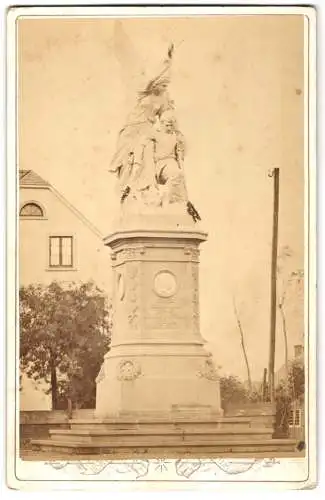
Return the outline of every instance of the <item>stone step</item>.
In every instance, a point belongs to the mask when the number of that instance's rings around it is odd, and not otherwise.
[[[142,431],[155,433],[159,433],[163,432],[167,429],[182,432],[194,432],[198,427],[202,429],[202,432],[214,432],[215,430],[219,430],[233,432],[252,429],[249,424],[243,424],[224,426],[219,424],[215,425],[203,425],[201,426],[188,424],[180,425],[167,424],[161,425],[150,425],[146,424],[138,425],[124,425],[118,424],[114,425],[108,424],[94,424],[86,425],[72,424],[70,426],[71,430],[76,431],[86,430],[93,431],[99,430],[102,432],[129,431],[142,432]],[[265,429],[272,433],[273,427],[260,427],[257,429]]]
[[[154,419],[150,414],[147,417],[144,413],[142,416],[135,417],[134,415],[127,417],[105,418],[81,418],[81,416],[77,418],[73,418],[68,421],[71,423],[75,422],[82,423],[89,423],[94,422],[110,424],[117,423],[127,424],[128,423],[175,423],[182,422],[193,423],[193,416],[184,415],[184,416],[171,417],[167,418],[163,416],[159,418],[158,414]],[[241,421],[250,422],[250,416],[240,416],[222,416],[206,418],[207,417],[202,418],[196,417],[194,422],[203,423],[235,423]]]
[[[137,429],[112,429],[106,430],[101,427],[92,430],[87,428],[81,429],[52,429],[48,432],[52,433],[66,435],[66,434],[87,435],[161,435],[200,435],[204,434],[211,435],[225,435],[248,434],[257,434],[262,435],[271,433],[271,429],[265,428],[250,428],[244,429],[239,432],[235,429],[226,429],[218,428],[208,429],[195,427],[195,430],[188,431],[181,428],[164,428],[163,430],[155,429],[149,429],[145,427],[141,427]]]
[[[225,452],[212,453],[208,451],[201,454],[194,447],[194,452],[182,451],[180,456],[180,451],[168,451],[168,458],[172,459],[186,458],[187,460],[190,457],[194,459],[201,458],[209,458],[218,460],[222,458],[229,459],[238,459],[242,458],[247,459],[256,459],[305,458],[305,452],[296,450],[283,451],[283,450],[270,451],[240,452],[234,451],[230,454]],[[20,458],[25,461],[56,461],[67,460],[69,457],[67,453],[63,455],[59,448],[51,451],[29,450],[21,450],[20,454]],[[107,459],[111,460],[142,459],[151,459],[162,458],[160,450],[151,452],[150,448],[136,454],[136,450],[131,451],[123,448],[112,457],[112,453],[101,454],[98,459],[103,460]],[[97,457],[93,454],[69,454],[77,461],[93,461]],[[163,458],[167,458],[164,454]]]
[[[84,409],[80,410],[73,410],[72,413],[72,418],[75,419],[91,419],[95,418],[95,409]]]
[[[225,429],[249,429],[251,425],[251,422],[249,418],[237,417],[232,417],[228,418],[222,418],[209,421],[205,420],[200,421],[200,420],[193,421],[193,419],[185,420],[163,420],[159,421],[155,420],[141,420],[137,421],[133,420],[119,420],[107,419],[103,420],[85,419],[74,419],[69,421],[72,430],[80,430],[84,429],[91,430],[100,429],[104,431],[116,430],[141,429],[143,428],[148,430],[163,431],[167,428],[177,428],[186,431],[196,430],[199,427],[208,431],[215,430],[216,428]]]
[[[272,438],[272,431],[265,429],[250,429],[239,431],[237,430],[232,432],[220,429],[216,429],[210,432],[202,430],[197,430],[190,432],[184,432],[180,430],[165,430],[161,432],[150,432],[142,430],[129,430],[104,432],[100,430],[88,431],[90,430],[50,430],[50,436],[52,440],[57,441],[61,440],[65,441],[85,443],[100,443],[110,445],[124,443],[140,443],[142,439],[151,441],[152,445],[164,443],[177,444],[180,442],[190,442],[194,439],[198,438],[204,442],[214,442],[221,439],[230,441],[250,439],[254,441]]]
[[[260,456],[265,453],[265,458],[271,457],[275,457],[279,454],[287,453],[295,455],[297,442],[295,440],[283,439],[276,439],[262,440],[254,442],[250,440],[235,440],[232,442],[221,440],[217,442],[211,442],[207,443],[197,439],[193,439],[190,443],[184,442],[176,445],[156,444],[154,446],[150,440],[145,441],[132,445],[124,443],[119,443],[117,447],[105,445],[101,443],[82,444],[77,442],[70,442],[49,440],[36,440],[31,443],[34,451],[40,450],[47,453],[54,452],[57,458],[62,453],[62,457],[69,455],[101,456],[105,455],[126,456],[132,457],[135,453],[139,456],[143,455],[147,457],[179,457],[191,455],[196,457],[219,456],[229,456],[233,457],[237,455],[253,455]]]

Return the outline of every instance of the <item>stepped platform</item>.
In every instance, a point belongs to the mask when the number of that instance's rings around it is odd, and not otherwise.
[[[219,417],[212,420],[193,421],[189,419],[178,420],[151,420],[147,419],[140,421],[116,420],[74,419],[69,422],[71,429],[50,429],[49,438],[32,440],[32,450],[50,454],[65,459],[69,456],[79,457],[83,456],[92,457],[100,456],[127,457],[141,456],[152,457],[181,458],[185,456],[205,457],[218,456],[262,456],[269,457],[286,454],[290,456],[294,455],[297,445],[296,440],[282,439],[272,439],[273,428],[269,426],[251,427],[251,422],[249,418],[241,417]]]

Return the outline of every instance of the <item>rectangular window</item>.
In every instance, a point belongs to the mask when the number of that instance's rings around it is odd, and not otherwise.
[[[50,267],[73,267],[73,238],[70,236],[50,236],[49,259],[49,263]]]
[[[288,422],[289,427],[301,427],[301,420],[302,414],[301,409],[296,409],[294,410],[290,410],[290,412]]]
[[[290,410],[289,414],[288,423],[289,427],[293,427],[294,423],[294,411],[292,410]]]
[[[301,425],[301,411],[300,409],[296,409],[295,412],[295,425],[296,427],[300,427]]]

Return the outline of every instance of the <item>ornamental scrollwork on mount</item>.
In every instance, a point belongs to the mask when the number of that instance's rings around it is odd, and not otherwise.
[[[125,360],[120,363],[118,367],[118,374],[117,376],[118,380],[125,381],[129,381],[134,380],[140,376],[141,372],[141,368],[139,364],[134,361],[129,360]]]
[[[105,474],[106,469],[109,469],[109,474],[115,473],[120,479],[124,479],[125,475],[130,480],[138,479],[147,475],[149,471],[150,462],[145,459],[140,460],[138,459],[126,462],[120,461],[113,462],[112,460],[108,461],[99,460],[89,461],[55,461],[45,462],[45,464],[50,466],[57,471],[71,467],[75,468],[75,472],[79,473],[82,476],[96,476]]]
[[[44,462],[44,466],[49,466],[60,473],[60,471],[65,469],[65,471],[72,469],[74,473],[78,473],[82,476],[101,476],[104,480],[115,475],[120,480],[128,481],[139,480],[144,478],[158,481],[162,479],[156,475],[164,475],[167,471],[171,474],[173,479],[180,477],[185,480],[202,480],[207,479],[209,480],[222,481],[224,477],[227,481],[234,476],[244,476],[251,470],[257,471],[263,468],[269,469],[281,464],[280,460],[274,458],[268,459],[241,458],[227,459],[197,459],[193,458],[173,459],[169,460],[163,459],[150,459],[139,458],[126,461],[103,460],[85,461],[60,461],[56,460]]]
[[[206,378],[206,379],[214,381],[218,380],[219,376],[217,371],[214,366],[213,360],[210,358],[204,362],[203,368],[196,374],[200,377]]]

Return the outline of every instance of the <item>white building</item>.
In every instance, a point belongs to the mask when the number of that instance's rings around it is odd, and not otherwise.
[[[34,283],[49,284],[53,281],[64,282],[84,282],[92,280],[105,292],[109,292],[109,273],[110,265],[109,252],[102,242],[103,234],[90,222],[52,186],[31,170],[20,170],[19,175],[20,186],[19,193],[19,278],[20,286]],[[50,397],[45,395],[42,384],[37,387],[34,382],[24,377],[20,400],[21,410],[36,410],[47,409],[51,408]]]

